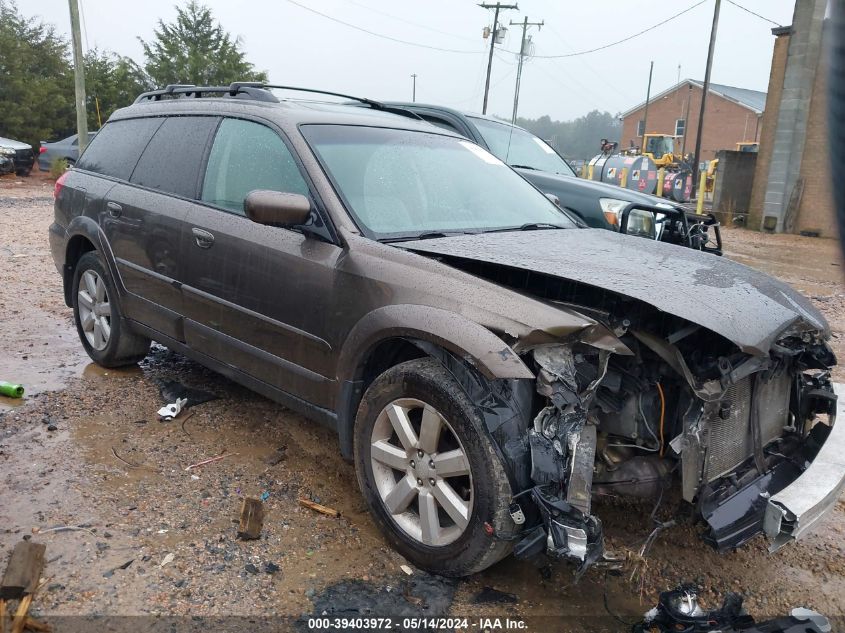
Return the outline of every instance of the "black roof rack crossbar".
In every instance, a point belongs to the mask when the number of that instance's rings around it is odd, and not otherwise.
[[[134,103],[139,103],[145,101],[158,101],[164,96],[184,95],[199,98],[204,94],[211,93],[235,97],[242,95],[248,98],[264,101],[278,102],[277,98],[267,89],[279,89],[340,97],[358,102],[372,108],[419,120],[423,120],[418,114],[403,108],[384,104],[371,99],[330,91],[292,86],[272,84],[267,84],[260,82],[234,82],[227,86],[198,86],[191,84],[171,84],[162,89],[145,92],[138,96]]]

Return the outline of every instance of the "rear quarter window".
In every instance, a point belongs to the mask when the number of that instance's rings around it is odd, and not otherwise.
[[[78,161],[77,166],[82,169],[124,180],[129,179],[145,147],[164,120],[160,118],[145,118],[114,121],[107,123],[97,134]]]
[[[130,178],[132,183],[188,198],[195,198],[205,150],[219,119],[215,117],[180,116],[167,118],[161,125],[147,145]]]

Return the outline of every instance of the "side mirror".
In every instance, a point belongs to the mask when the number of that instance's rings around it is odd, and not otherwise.
[[[249,193],[244,200],[244,210],[247,217],[254,222],[261,224],[280,227],[292,227],[305,224],[309,219],[311,212],[311,204],[308,198],[300,194],[288,193],[266,190],[254,190]]]

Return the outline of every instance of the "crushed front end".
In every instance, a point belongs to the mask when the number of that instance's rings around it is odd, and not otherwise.
[[[616,338],[616,347],[583,338],[520,351],[536,372],[530,424],[518,442],[511,441],[504,452],[511,457],[522,453],[530,483],[515,496],[510,512],[518,528],[514,548],[515,556],[525,558],[542,553],[576,561],[582,570],[603,556],[602,522],[592,509],[593,494],[657,499],[672,482],[679,482],[684,500],[693,504],[706,527],[704,539],[719,550],[734,549],[764,530],[773,540],[773,548],[800,536],[834,504],[845,483],[845,427],[833,423],[842,407],[830,379],[830,369],[837,361],[821,334],[804,331],[783,334],[765,356],[744,353],[724,338],[697,325],[666,318],[659,326],[605,316],[604,325]]]

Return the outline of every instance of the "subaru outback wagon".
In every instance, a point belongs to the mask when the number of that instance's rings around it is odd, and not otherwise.
[[[734,548],[764,531],[776,547],[804,535],[835,502],[845,483],[845,429],[829,371],[836,361],[828,345],[829,329],[821,314],[794,289],[748,267],[690,249],[597,229],[584,229],[516,172],[475,143],[373,101],[362,100],[369,108],[278,98],[267,88],[237,83],[224,88],[172,87],[143,95],[111,117],[74,167],[56,182],[55,218],[48,235],[83,346],[95,362],[110,367],[136,363],[155,340],[337,431],[341,453],[354,462],[360,488],[386,539],[414,565],[449,576],[478,572],[508,554],[572,559],[583,570],[603,554],[602,523],[592,504],[596,495],[655,498],[674,484],[702,522],[704,539],[719,549]]]

